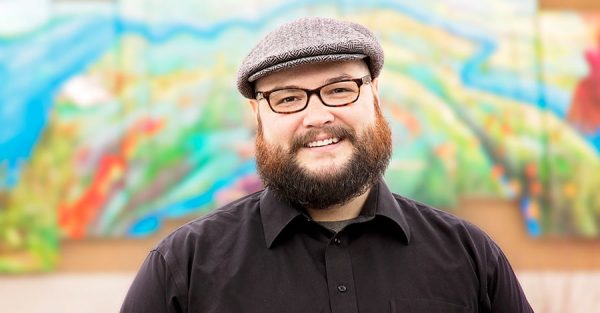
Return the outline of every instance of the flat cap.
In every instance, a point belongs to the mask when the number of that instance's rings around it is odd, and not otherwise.
[[[243,96],[250,99],[254,97],[253,82],[272,73],[304,64],[361,59],[365,59],[372,77],[376,78],[380,73],[384,60],[383,50],[374,34],[367,28],[357,23],[321,17],[305,17],[282,25],[265,36],[250,52],[242,62],[238,72],[237,81],[237,88]]]

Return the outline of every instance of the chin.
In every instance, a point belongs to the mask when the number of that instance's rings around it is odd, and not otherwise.
[[[329,177],[337,173],[341,170],[346,167],[347,160],[337,160],[317,160],[309,162],[302,163],[301,167],[309,173],[318,177],[326,176]]]

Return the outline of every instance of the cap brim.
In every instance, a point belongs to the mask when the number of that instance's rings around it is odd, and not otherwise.
[[[261,70],[255,73],[248,78],[248,82],[252,83],[253,82],[261,78],[269,75],[273,73],[292,68],[300,65],[309,64],[328,62],[343,61],[358,60],[367,57],[365,54],[329,54],[327,55],[320,55],[301,58],[292,60],[285,62],[279,63]]]

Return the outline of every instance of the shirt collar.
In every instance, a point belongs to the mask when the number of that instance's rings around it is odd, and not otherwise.
[[[406,244],[410,243],[410,228],[402,208],[392,192],[391,192],[382,178],[379,182],[374,185],[364,205],[360,215],[381,217],[393,221],[392,225],[401,233]]]
[[[277,196],[273,190],[266,188],[260,199],[260,213],[267,247],[270,248],[273,243],[286,227],[295,219],[301,217],[310,220],[310,217],[300,209],[293,206],[284,200]],[[362,210],[360,215],[369,216],[380,216],[388,219],[394,222],[393,224],[401,232],[406,243],[408,244],[410,239],[410,230],[405,216],[400,206],[392,194],[383,180],[381,180],[373,186]]]
[[[274,191],[267,187],[264,191],[260,199],[260,213],[267,247],[270,248],[275,240],[290,222],[299,216],[305,216],[308,221],[309,217],[293,206],[279,197]]]

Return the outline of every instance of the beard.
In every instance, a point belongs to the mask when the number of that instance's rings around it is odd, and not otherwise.
[[[366,129],[358,136],[354,130],[345,126],[329,126],[309,131],[292,139],[289,151],[284,151],[283,147],[271,145],[265,142],[261,121],[259,116],[256,143],[256,156],[258,172],[265,186],[269,187],[279,196],[293,205],[298,205],[304,208],[317,209],[324,209],[345,204],[354,198],[366,192],[380,179],[388,165],[391,155],[391,131],[381,112],[378,104],[375,103],[376,119],[374,124]],[[298,151],[315,138],[318,133],[325,133],[343,140],[348,140],[353,146],[352,155],[341,167],[334,171],[321,171],[317,173],[313,173],[300,165],[297,158]]]

